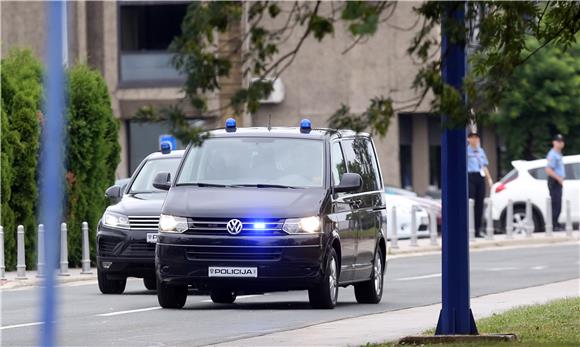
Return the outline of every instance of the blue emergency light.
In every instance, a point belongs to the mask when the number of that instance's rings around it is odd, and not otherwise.
[[[171,152],[172,148],[171,143],[167,141],[166,142],[162,142],[160,145],[160,149],[162,154],[168,154]]]
[[[310,132],[312,128],[312,124],[310,120],[308,119],[302,119],[300,123],[300,131],[303,133],[308,133]]]
[[[262,222],[255,222],[254,225],[254,229],[258,229],[259,230],[264,229],[266,228],[266,224]]]
[[[228,118],[226,121],[225,125],[226,131],[231,132],[235,131],[236,129],[236,120],[233,118]]]

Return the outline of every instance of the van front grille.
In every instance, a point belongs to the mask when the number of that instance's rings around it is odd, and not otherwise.
[[[247,262],[258,261],[262,262],[265,261],[280,261],[282,252],[280,248],[239,247],[214,247],[200,246],[187,251],[186,255],[189,260],[225,261],[243,261]]]
[[[282,229],[285,220],[270,218],[260,219],[238,218],[242,223],[242,231],[237,235],[246,236],[280,236],[285,234]],[[211,235],[229,235],[226,225],[231,220],[236,218],[190,218],[188,221],[188,233]]]

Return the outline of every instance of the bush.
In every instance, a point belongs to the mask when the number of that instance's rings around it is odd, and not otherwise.
[[[36,259],[35,253],[36,227],[37,188],[36,181],[40,132],[39,122],[40,108],[42,97],[42,69],[39,61],[28,50],[13,50],[1,63],[2,86],[2,218],[6,241],[7,269],[13,269],[16,252],[15,247],[16,225],[21,224],[25,226],[26,262],[29,268],[34,266]]]
[[[82,256],[82,242],[81,223],[87,220],[91,233],[90,244],[94,254],[95,240],[95,232],[98,221],[107,203],[104,192],[114,181],[116,168],[120,160],[120,146],[118,142],[118,121],[113,115],[107,87],[100,73],[82,65],[71,68],[68,74],[69,91],[68,126],[68,143],[66,168],[67,188],[67,198],[66,217],[69,233],[69,261],[71,265],[75,266],[80,264]]]

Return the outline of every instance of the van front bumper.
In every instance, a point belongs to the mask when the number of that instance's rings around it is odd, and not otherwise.
[[[278,290],[307,289],[320,282],[323,274],[325,242],[323,234],[293,235],[259,237],[255,236],[216,236],[184,234],[165,234],[161,233],[156,248],[156,274],[161,281],[171,284],[187,284],[199,289],[225,289],[261,292]],[[257,277],[209,277],[209,267],[257,268]]]

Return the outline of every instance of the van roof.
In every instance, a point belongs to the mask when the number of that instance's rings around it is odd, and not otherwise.
[[[214,137],[244,137],[248,136],[269,137],[299,138],[318,139],[327,139],[358,136],[370,137],[369,133],[357,133],[351,130],[323,128],[313,128],[308,132],[303,133],[299,127],[249,127],[245,128],[236,128],[235,131],[229,131],[224,128],[209,131],[210,135]]]

